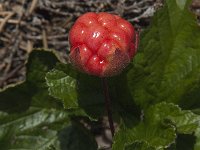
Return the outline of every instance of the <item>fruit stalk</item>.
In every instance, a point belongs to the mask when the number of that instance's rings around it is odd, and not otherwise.
[[[102,78],[102,83],[104,92],[105,102],[106,109],[108,117],[109,124],[112,136],[113,138],[114,136],[115,130],[112,116],[111,103],[110,97],[109,96],[108,85],[107,80],[106,78]]]

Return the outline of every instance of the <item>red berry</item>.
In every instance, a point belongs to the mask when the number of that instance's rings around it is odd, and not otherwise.
[[[133,26],[127,21],[116,15],[109,14],[104,12],[98,13],[89,12],[79,17],[75,23],[72,27],[69,34],[70,48],[70,59],[72,64],[81,71],[89,74],[94,75],[101,77],[106,77],[116,75],[120,73],[128,64],[131,60],[134,55],[135,55],[138,43],[138,37],[135,31]]]

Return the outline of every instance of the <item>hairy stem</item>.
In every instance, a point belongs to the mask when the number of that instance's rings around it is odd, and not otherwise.
[[[106,109],[108,117],[110,129],[111,130],[112,138],[114,136],[115,130],[113,122],[112,113],[111,107],[111,103],[109,95],[108,86],[107,79],[106,78],[102,78],[102,82],[104,93],[105,101]]]

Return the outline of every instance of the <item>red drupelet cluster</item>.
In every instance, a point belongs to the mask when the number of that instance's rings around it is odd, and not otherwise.
[[[135,54],[137,49],[138,41],[134,27],[127,21],[116,15],[109,14],[104,12],[98,13],[89,12],[79,17],[75,23],[72,27],[69,34],[70,48],[70,59],[72,64],[81,71],[89,74],[94,75],[101,77],[106,77],[116,75],[120,73],[129,63]]]

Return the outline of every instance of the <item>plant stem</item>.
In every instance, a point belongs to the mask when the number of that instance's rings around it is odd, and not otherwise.
[[[114,124],[113,123],[112,112],[111,107],[111,103],[109,95],[108,86],[107,79],[106,78],[102,78],[102,82],[104,93],[105,101],[106,109],[108,117],[109,124],[112,136],[113,138],[115,131]]]

